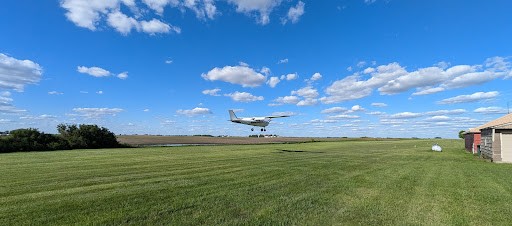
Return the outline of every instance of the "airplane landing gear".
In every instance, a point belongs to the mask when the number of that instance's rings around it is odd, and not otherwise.
[[[266,128],[261,128],[260,131],[262,132],[266,131]],[[251,128],[251,131],[254,131],[254,128]]]

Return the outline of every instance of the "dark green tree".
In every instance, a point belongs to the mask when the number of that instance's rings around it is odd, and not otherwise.
[[[78,126],[76,125],[70,125],[60,124],[56,127],[61,136],[68,141],[70,146],[74,149],[99,148],[112,148],[121,147],[117,140],[114,133],[110,132],[107,128],[96,126],[98,125],[90,125],[82,124]]]
[[[462,130],[460,131],[459,132],[459,138],[464,139],[464,133],[467,131]]]
[[[36,129],[32,128],[26,129],[19,129],[11,131],[9,136],[4,138],[0,139],[0,152],[15,152],[38,151],[46,151],[55,150],[70,149],[66,141],[60,137],[52,134],[46,134],[41,132]]]

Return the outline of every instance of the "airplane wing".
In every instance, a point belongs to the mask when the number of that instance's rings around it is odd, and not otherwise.
[[[265,118],[277,118],[290,117],[290,116],[285,115],[283,116],[268,116]]]

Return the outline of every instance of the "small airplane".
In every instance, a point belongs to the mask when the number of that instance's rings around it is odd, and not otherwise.
[[[235,114],[233,110],[229,110],[230,117],[230,121],[235,123],[246,124],[246,125],[262,127],[260,131],[266,131],[265,127],[269,125],[270,121],[274,118],[279,118],[288,117],[290,116],[274,116],[256,117],[252,117],[238,118]],[[251,131],[254,131],[254,128],[251,128]]]

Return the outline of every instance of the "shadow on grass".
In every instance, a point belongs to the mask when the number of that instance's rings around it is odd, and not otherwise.
[[[286,152],[289,153],[314,153],[321,154],[319,153],[324,153],[326,152],[312,151],[296,150],[292,150],[280,149],[276,149],[281,152],[277,152],[280,153]]]

